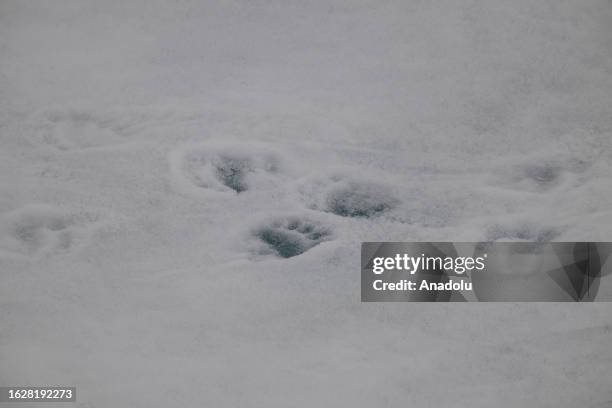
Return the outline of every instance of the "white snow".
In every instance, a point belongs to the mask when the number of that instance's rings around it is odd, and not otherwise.
[[[0,8],[0,385],[76,385],[79,407],[303,407],[319,406],[602,407],[612,404],[611,306],[607,304],[360,304],[359,251],[361,241],[612,240],[612,3],[606,0],[430,1],[335,0],[329,2],[285,1],[1,1]],[[281,234],[302,254],[284,259],[272,243]]]

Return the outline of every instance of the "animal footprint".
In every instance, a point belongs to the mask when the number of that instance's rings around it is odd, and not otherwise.
[[[506,225],[496,224],[488,227],[486,233],[486,241],[496,241],[500,240],[509,241],[525,241],[542,243],[551,241],[561,234],[558,229],[538,226],[533,225],[529,223],[521,223],[517,225]]]
[[[578,178],[578,176],[586,170],[588,166],[586,162],[575,158],[561,157],[553,158],[536,158],[530,161],[517,165],[511,165],[498,171],[492,182],[497,185],[512,189],[538,193],[544,193],[559,187],[570,184]]]
[[[178,149],[170,155],[170,161],[172,173],[179,186],[183,189],[198,194],[204,193],[208,190],[223,192],[229,192],[242,193],[254,187],[263,188],[275,184],[274,178],[279,174],[280,160],[277,155],[267,150],[254,146],[222,145],[209,144]]]
[[[254,171],[254,167],[251,160],[247,158],[233,157],[223,157],[223,156],[211,164],[214,166],[216,175],[219,181],[227,187],[239,193],[247,190],[246,178],[247,174]]]
[[[343,176],[334,176],[328,179],[318,180],[302,187],[301,191],[310,208],[346,217],[353,217],[370,218],[384,213],[394,208],[399,202],[388,187],[374,182],[359,180]]]
[[[331,231],[320,224],[309,220],[293,216],[274,220],[271,224],[255,229],[254,234],[261,242],[265,244],[265,248],[260,252],[263,254],[275,254],[281,257],[286,258],[294,257],[303,253],[331,237]]]
[[[43,141],[61,150],[83,149],[121,143],[125,141],[121,134],[119,125],[111,120],[87,111],[75,111],[71,110],[66,112],[57,112],[47,115],[42,128]]]
[[[0,247],[10,253],[21,255],[34,255],[43,253],[58,252],[66,250],[82,239],[87,232],[87,226],[92,219],[88,216],[67,214],[53,207],[44,205],[29,205],[17,210],[3,215],[0,224]]]

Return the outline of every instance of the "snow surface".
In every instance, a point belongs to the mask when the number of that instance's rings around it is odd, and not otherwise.
[[[348,1],[37,1],[1,0],[0,17],[0,385],[76,385],[79,407],[310,407],[314,406],[515,407],[608,407],[612,405],[612,307],[608,304],[360,304],[359,253],[360,241],[585,240],[612,240],[612,4],[609,0],[425,1],[352,0]]]

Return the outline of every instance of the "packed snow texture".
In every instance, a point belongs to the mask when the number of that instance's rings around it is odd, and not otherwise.
[[[361,241],[612,240],[612,4],[609,0],[425,1],[416,0],[248,1],[43,1],[1,0],[0,11],[0,385],[76,385],[79,407],[397,407],[609,407],[612,403],[612,304],[360,304],[359,250]]]

